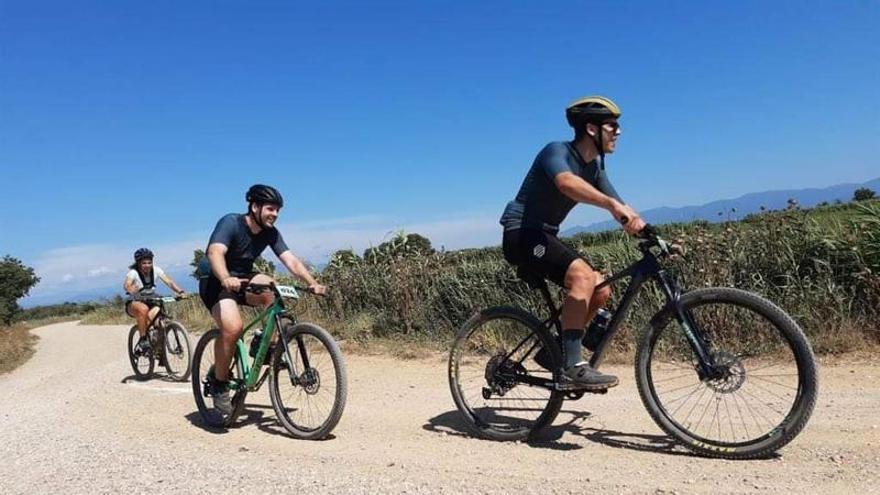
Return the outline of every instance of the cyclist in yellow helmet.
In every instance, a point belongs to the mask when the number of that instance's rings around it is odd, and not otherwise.
[[[605,209],[631,234],[637,233],[646,225],[637,212],[623,201],[612,186],[605,171],[605,155],[614,152],[622,130],[618,121],[622,111],[611,99],[601,96],[588,96],[574,101],[566,109],[566,118],[574,130],[574,140],[565,142],[551,142],[538,153],[515,199],[507,204],[500,222],[504,226],[503,251],[507,261],[542,276],[567,289],[561,316],[562,327],[561,345],[565,362],[563,379],[586,389],[604,389],[617,385],[618,378],[595,371],[582,358],[581,346],[585,326],[610,297],[610,287],[596,288],[603,280],[603,275],[575,250],[561,242],[557,236],[560,224],[576,204],[585,203]],[[542,366],[549,367],[549,358],[547,352],[539,352],[534,359]]]

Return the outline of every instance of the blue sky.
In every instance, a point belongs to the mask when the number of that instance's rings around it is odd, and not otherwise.
[[[613,97],[622,107],[624,132],[617,152],[609,160],[609,173],[620,194],[637,209],[694,204],[763,190],[822,186],[877,178],[880,147],[880,5],[871,1],[611,2],[196,2],[57,2],[1,0],[0,19],[0,249],[35,267],[44,281],[32,291],[32,302],[58,302],[77,294],[116,291],[134,248],[153,246],[159,264],[179,274],[223,213],[244,210],[243,193],[250,184],[263,181],[281,189],[288,201],[280,225],[294,251],[317,263],[338,248],[362,249],[400,228],[423,233],[448,249],[499,243],[497,217],[518,187],[536,152],[548,141],[570,138],[562,111],[571,98],[596,92]],[[563,227],[607,219],[605,212],[581,206]]]

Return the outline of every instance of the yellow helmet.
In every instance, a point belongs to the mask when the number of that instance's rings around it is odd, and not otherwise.
[[[610,99],[603,96],[594,95],[580,98],[574,101],[566,107],[566,117],[569,125],[576,128],[588,123],[600,124],[606,120],[619,118],[622,113],[619,107]]]

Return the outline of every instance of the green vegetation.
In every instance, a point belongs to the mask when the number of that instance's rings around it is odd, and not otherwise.
[[[0,259],[0,325],[9,325],[16,313],[20,310],[17,301],[28,294],[29,290],[41,280],[35,274],[33,268],[27,267],[19,260],[8,255]]]
[[[869,200],[875,198],[876,194],[872,189],[866,188],[860,188],[854,191],[853,200],[858,201],[864,201]]]
[[[791,313],[804,327],[819,352],[842,352],[880,343],[880,267],[877,263],[880,246],[880,201],[803,210],[793,206],[786,211],[752,215],[740,222],[675,224],[662,227],[666,236],[684,243],[690,249],[687,259],[672,267],[687,289],[713,285],[740,287],[765,295]],[[538,294],[520,283],[497,247],[409,256],[393,256],[364,260],[347,251],[336,252],[321,279],[336,290],[312,309],[343,337],[365,340],[392,336],[448,343],[457,327],[474,311],[492,305],[505,304],[522,305],[542,315],[545,311]],[[635,242],[617,231],[581,235],[565,240],[586,255],[597,268],[606,271],[621,269],[639,257]],[[657,309],[661,295],[647,290],[635,306],[622,336],[615,343],[620,351],[630,351],[633,335]]]
[[[750,215],[738,222],[711,223],[704,221],[662,226],[664,236],[685,245],[689,253],[683,261],[670,266],[686,289],[707,286],[735,286],[765,295],[795,317],[804,328],[818,353],[839,353],[875,346],[880,342],[880,199],[802,209],[794,205],[787,210]],[[349,250],[337,251],[319,278],[332,289],[327,298],[303,297],[296,312],[320,324],[351,345],[362,344],[407,356],[404,350],[423,345],[443,349],[462,322],[478,309],[499,304],[521,305],[543,315],[545,310],[537,292],[526,287],[504,260],[499,247],[443,252],[434,251],[429,240],[416,234],[399,233],[394,239],[370,249],[362,257]],[[602,271],[620,270],[640,257],[634,240],[617,230],[565,238]],[[633,336],[656,310],[662,297],[656,291],[646,290],[638,301],[615,344],[619,357],[632,351]],[[192,331],[199,333],[214,325],[197,296],[169,306],[171,313]],[[124,312],[122,298],[117,298],[82,316],[83,323],[134,324]],[[292,283],[287,277],[275,274],[281,283]],[[613,302],[622,294],[618,286]]]
[[[25,323],[37,321],[38,322],[51,320],[56,321],[69,321],[78,319],[82,315],[91,312],[105,304],[94,302],[78,303],[66,302],[65,303],[52,305],[40,306],[22,310],[15,315],[12,321]]]

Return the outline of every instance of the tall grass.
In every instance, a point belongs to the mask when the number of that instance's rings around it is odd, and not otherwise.
[[[201,333],[214,326],[213,321],[199,298],[195,296],[171,303],[165,303],[166,312],[174,319],[180,321],[190,332]],[[119,298],[99,307],[93,311],[83,316],[81,320],[81,324],[107,324],[134,325],[136,320],[126,314],[123,299]]]
[[[685,260],[669,267],[686,289],[710,286],[734,286],[764,295],[790,313],[803,327],[819,352],[844,352],[880,342],[880,272],[877,268],[880,208],[875,204],[861,207],[855,219],[839,222],[815,222],[807,212],[797,210],[754,216],[744,221],[710,225],[704,222],[663,227],[665,237],[683,242],[690,250]],[[361,339],[396,335],[448,341],[463,321],[480,308],[504,304],[522,306],[544,316],[547,312],[538,293],[522,283],[504,260],[498,247],[414,256],[391,257],[379,263],[351,262],[341,266],[330,265],[321,276],[324,282],[337,289],[316,307],[319,314],[339,327],[353,326],[343,332]],[[640,258],[635,241],[618,232],[580,235],[564,241],[581,251],[596,268],[608,272],[621,269]],[[631,350],[633,335],[661,305],[661,294],[652,286],[648,286],[633,307],[622,336],[614,342],[619,350]],[[616,305],[623,291],[620,285],[613,296],[611,306]]]
[[[844,352],[880,343],[880,201],[838,207],[846,215],[834,215],[834,207],[823,209],[817,222],[812,212],[794,210],[749,216],[743,221],[713,224],[701,221],[662,227],[665,238],[683,243],[689,250],[684,261],[667,266],[685,289],[713,286],[732,286],[762,294],[791,314],[804,328],[818,353]],[[518,305],[546,317],[547,310],[538,292],[527,287],[503,258],[499,247],[443,252],[401,251],[364,260],[348,252],[341,262],[332,262],[319,276],[332,289],[326,298],[303,297],[294,311],[304,319],[323,324],[338,337],[358,342],[369,342],[388,338],[447,344],[458,327],[477,310],[496,305]],[[635,241],[618,231],[582,235],[563,240],[584,254],[594,267],[606,273],[620,270],[640,258]],[[663,299],[657,288],[649,284],[635,303],[614,348],[624,353],[632,350],[635,334],[658,309]],[[196,333],[214,325],[197,297],[170,306],[171,314]],[[82,322],[133,324],[119,303],[100,308],[84,317]],[[624,288],[618,285],[610,303],[616,306]],[[281,283],[290,283],[286,277],[278,277]]]

